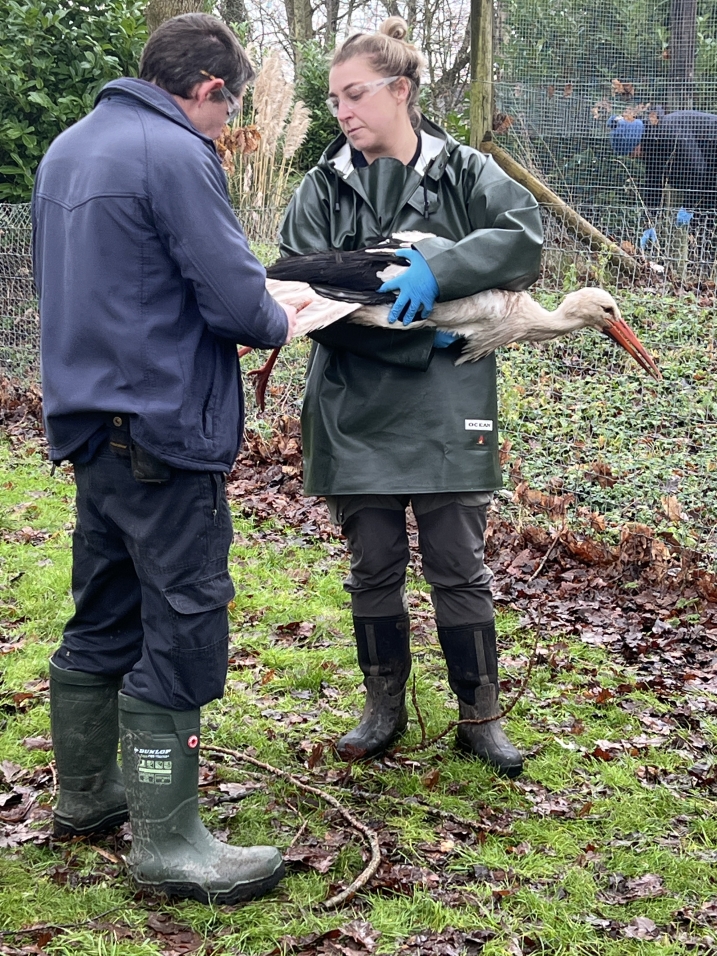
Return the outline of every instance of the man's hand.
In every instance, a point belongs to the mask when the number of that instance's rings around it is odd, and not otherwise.
[[[398,297],[388,316],[389,323],[393,323],[403,314],[403,325],[409,325],[419,312],[424,319],[429,315],[438,296],[439,290],[436,280],[427,262],[418,250],[414,249],[397,250],[396,255],[409,260],[410,266],[405,272],[383,283],[378,291],[382,293],[398,291]]]
[[[649,228],[643,232],[639,242],[639,246],[642,251],[644,251],[648,244],[652,243],[656,244],[658,241],[656,232],[654,228]]]
[[[284,346],[288,344],[296,334],[297,326],[297,317],[298,311],[295,307],[281,303],[279,303],[285,312],[286,314],[288,325],[287,337],[284,343]]]

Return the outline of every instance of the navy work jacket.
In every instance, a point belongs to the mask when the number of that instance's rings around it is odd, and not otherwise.
[[[133,440],[167,463],[187,470],[230,471],[238,451],[243,427],[243,402],[236,344],[268,349],[282,345],[288,332],[285,313],[265,290],[265,271],[253,255],[229,201],[226,182],[213,142],[197,130],[169,94],[142,80],[123,78],[104,86],[91,113],[61,134],[51,145],[38,170],[33,197],[33,254],[41,317],[41,363],[45,422],[53,461],[65,459],[91,438],[114,411],[129,414]]]
[[[680,201],[688,210],[717,210],[717,115],[698,111],[684,110],[663,114],[661,110],[655,110],[656,123],[647,122],[641,145],[641,156],[645,164],[645,179],[642,193],[647,210],[655,216],[663,201],[663,191],[666,184],[682,193]]]

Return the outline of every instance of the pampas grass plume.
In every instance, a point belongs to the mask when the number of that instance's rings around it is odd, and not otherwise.
[[[311,113],[308,107],[302,101],[298,100],[294,105],[289,123],[286,128],[283,149],[283,160],[287,161],[291,160],[302,144],[307,134],[311,120]]]
[[[284,80],[282,84],[277,84],[272,98],[268,105],[271,109],[271,116],[263,128],[257,123],[263,135],[261,148],[268,156],[272,156],[275,152],[293,101],[294,91],[294,85]]]
[[[239,210],[244,226],[263,230],[260,235],[276,234],[291,187],[292,160],[305,139],[311,122],[310,110],[299,100],[292,106],[295,86],[284,78],[280,54],[274,50],[264,61],[253,87],[251,124],[241,128],[246,137],[237,138],[237,150],[227,159],[230,193]]]
[[[253,101],[254,121],[261,130],[271,121],[271,105],[277,86],[285,82],[282,74],[280,58],[277,52],[273,51],[264,62],[254,84],[253,91]]]

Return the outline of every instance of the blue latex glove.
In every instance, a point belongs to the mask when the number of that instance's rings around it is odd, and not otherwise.
[[[643,232],[639,242],[640,249],[644,251],[648,244],[649,243],[657,243],[657,235],[654,228],[649,228]]]
[[[409,325],[420,311],[422,317],[427,317],[432,310],[439,291],[435,278],[427,262],[417,249],[397,250],[396,255],[409,261],[409,268],[400,275],[388,280],[382,284],[378,291],[382,293],[398,291],[398,297],[389,314],[388,321],[393,324],[403,313],[403,325]]]
[[[679,227],[687,226],[690,222],[693,217],[694,213],[687,210],[682,206],[678,211],[676,217],[676,222]]]
[[[452,333],[440,330],[436,330],[434,338],[433,347],[439,349],[448,347],[454,343],[459,336],[457,333]]]

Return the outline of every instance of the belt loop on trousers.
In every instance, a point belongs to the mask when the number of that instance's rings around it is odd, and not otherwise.
[[[114,453],[122,457],[130,457],[130,440],[129,417],[126,413],[112,413],[108,416],[109,436],[109,446]]]

